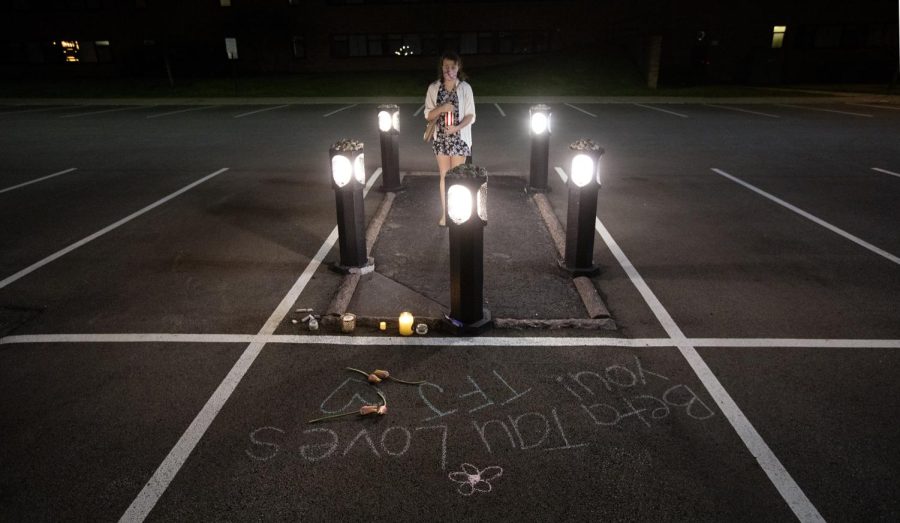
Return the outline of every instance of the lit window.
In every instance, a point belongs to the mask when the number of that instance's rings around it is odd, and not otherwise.
[[[234,38],[225,38],[226,53],[229,60],[238,60],[238,53],[236,39]]]
[[[775,49],[782,48],[784,36],[786,31],[786,26],[774,26],[773,31],[772,44],[772,48]]]
[[[79,53],[80,47],[78,41],[62,40],[59,44],[66,62],[79,62]]]
[[[230,7],[231,5],[231,0],[220,0],[220,6],[225,7]]]

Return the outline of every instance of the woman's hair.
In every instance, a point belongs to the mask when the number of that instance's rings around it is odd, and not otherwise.
[[[456,52],[450,51],[444,51],[439,58],[437,69],[438,75],[437,77],[440,82],[443,78],[443,60],[450,60],[457,64],[458,68],[458,73],[457,78],[462,81],[468,80],[463,68],[462,60]]]

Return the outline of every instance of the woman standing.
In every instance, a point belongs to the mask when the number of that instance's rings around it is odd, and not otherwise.
[[[439,78],[428,87],[425,103],[425,118],[429,121],[437,119],[432,143],[440,175],[441,216],[439,222],[440,227],[446,226],[445,218],[446,214],[445,175],[451,168],[465,163],[466,157],[471,155],[472,138],[471,127],[475,120],[475,106],[473,93],[470,85],[465,81],[466,77],[462,70],[462,61],[456,53],[448,52],[441,56],[439,64]]]

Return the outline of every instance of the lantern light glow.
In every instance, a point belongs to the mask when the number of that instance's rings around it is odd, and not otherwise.
[[[572,181],[579,187],[583,187],[590,182],[594,171],[594,163],[590,156],[583,154],[578,154],[573,158],[571,171]]]
[[[338,187],[344,187],[350,180],[353,169],[350,160],[345,156],[341,155],[337,155],[332,158],[332,170],[333,178]]]
[[[467,187],[460,185],[451,185],[448,190],[447,194],[448,202],[448,214],[452,221],[457,224],[463,223],[471,217],[472,211],[472,195]]]

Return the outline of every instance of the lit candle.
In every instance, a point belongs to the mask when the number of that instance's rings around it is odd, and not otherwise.
[[[448,111],[445,115],[446,120],[445,122],[447,127],[448,127],[452,126],[453,122],[453,116],[452,111]]]
[[[408,336],[412,334],[413,330],[413,326],[414,318],[412,314],[408,312],[402,312],[399,317],[398,321],[399,329],[399,333],[404,336]]]
[[[379,324],[379,328],[381,331],[385,331],[387,327],[387,323],[385,321],[381,321]]]

